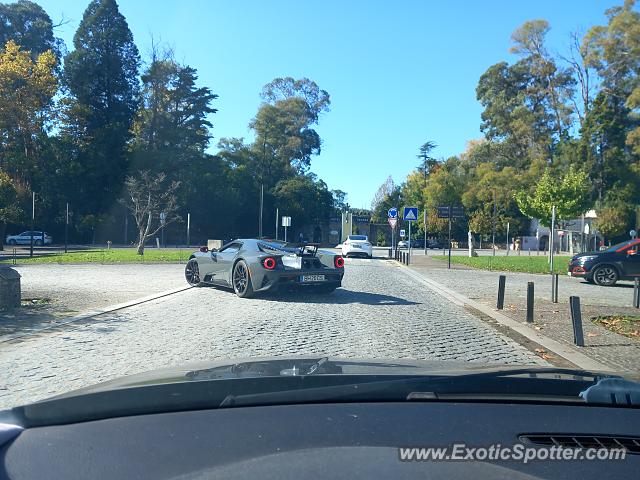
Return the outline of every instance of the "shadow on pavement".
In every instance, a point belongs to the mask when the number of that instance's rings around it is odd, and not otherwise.
[[[595,283],[591,283],[586,281],[583,281],[579,284],[593,287],[606,288],[634,288],[634,284],[632,283],[621,283],[619,282],[612,286],[607,287],[605,286],[596,285]]]
[[[256,298],[258,298],[269,301],[296,303],[325,304],[353,304],[376,305],[415,305],[419,303],[407,300],[399,297],[388,295],[367,292],[353,291],[341,288],[339,288],[332,293],[326,294],[300,291],[282,292],[269,294],[265,293]]]

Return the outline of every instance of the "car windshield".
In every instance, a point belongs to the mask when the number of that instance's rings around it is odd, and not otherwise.
[[[592,384],[604,373],[632,379],[640,373],[640,253],[615,251],[638,240],[640,215],[640,0],[431,2],[300,1],[0,0],[0,411],[108,382],[100,388],[118,390],[130,375],[143,375],[128,400],[147,402],[145,387],[184,382],[187,372],[208,372],[234,396],[233,380],[275,378],[284,386],[300,377],[371,375],[457,375],[456,394],[502,393],[519,382],[511,377],[485,384],[504,391],[478,392],[468,374],[493,368],[567,369],[589,372]],[[562,382],[550,382],[544,395],[563,394]]]

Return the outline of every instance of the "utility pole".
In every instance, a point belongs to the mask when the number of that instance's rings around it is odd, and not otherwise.
[[[65,243],[64,252],[67,253],[68,251],[68,234],[69,214],[69,204],[67,201],[66,206],[66,212],[65,233]]]
[[[492,243],[493,255],[494,257],[496,253],[495,242],[496,219],[496,198],[495,189],[493,192],[493,215],[492,236]]]
[[[187,216],[187,246],[191,245],[190,244],[190,213],[188,213]]]
[[[264,185],[265,184],[261,183],[260,195],[259,218],[259,232],[258,237],[262,239],[263,233],[263,201]]]
[[[426,257],[427,253],[427,238],[426,221],[427,217],[426,210],[426,205],[424,208],[423,215],[424,235],[424,254]]]
[[[510,228],[509,222],[507,222],[506,231],[506,254],[508,257],[509,253],[509,226]]]
[[[33,257],[34,240],[33,231],[35,227],[34,225],[35,217],[35,192],[32,192],[32,216],[31,220],[30,241],[30,257]]]

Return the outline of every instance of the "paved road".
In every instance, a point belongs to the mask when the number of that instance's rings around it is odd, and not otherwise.
[[[316,354],[347,357],[400,358],[463,360],[487,363],[544,364],[543,360],[513,341],[502,336],[474,316],[424,287],[416,287],[400,267],[384,260],[348,259],[344,286],[329,296],[288,294],[241,300],[228,291],[209,288],[193,288],[181,293],[70,325],[0,344],[0,407],[12,406],[121,376],[157,368],[210,359],[276,355]]]

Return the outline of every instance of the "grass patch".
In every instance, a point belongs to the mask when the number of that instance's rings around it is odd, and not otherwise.
[[[520,256],[515,255],[505,256],[484,256],[472,257],[452,255],[451,260],[452,264],[460,264],[479,269],[515,272],[532,273],[550,273],[547,255],[533,256],[524,255]],[[566,274],[568,263],[570,256],[554,256],[554,273]],[[439,260],[447,260],[448,256],[432,256],[432,258]]]
[[[184,263],[195,249],[171,249],[165,248],[161,249],[153,248],[146,249],[143,256],[137,255],[136,248],[118,248],[116,249],[100,249],[86,250],[66,253],[49,253],[41,254],[32,258],[22,257],[17,258],[17,264],[48,264],[92,263],[103,264],[148,263]],[[12,263],[13,259],[4,259],[0,263]]]
[[[620,314],[616,315],[600,316],[591,319],[592,322],[601,326],[613,332],[636,340],[640,340],[640,315],[629,315]]]

